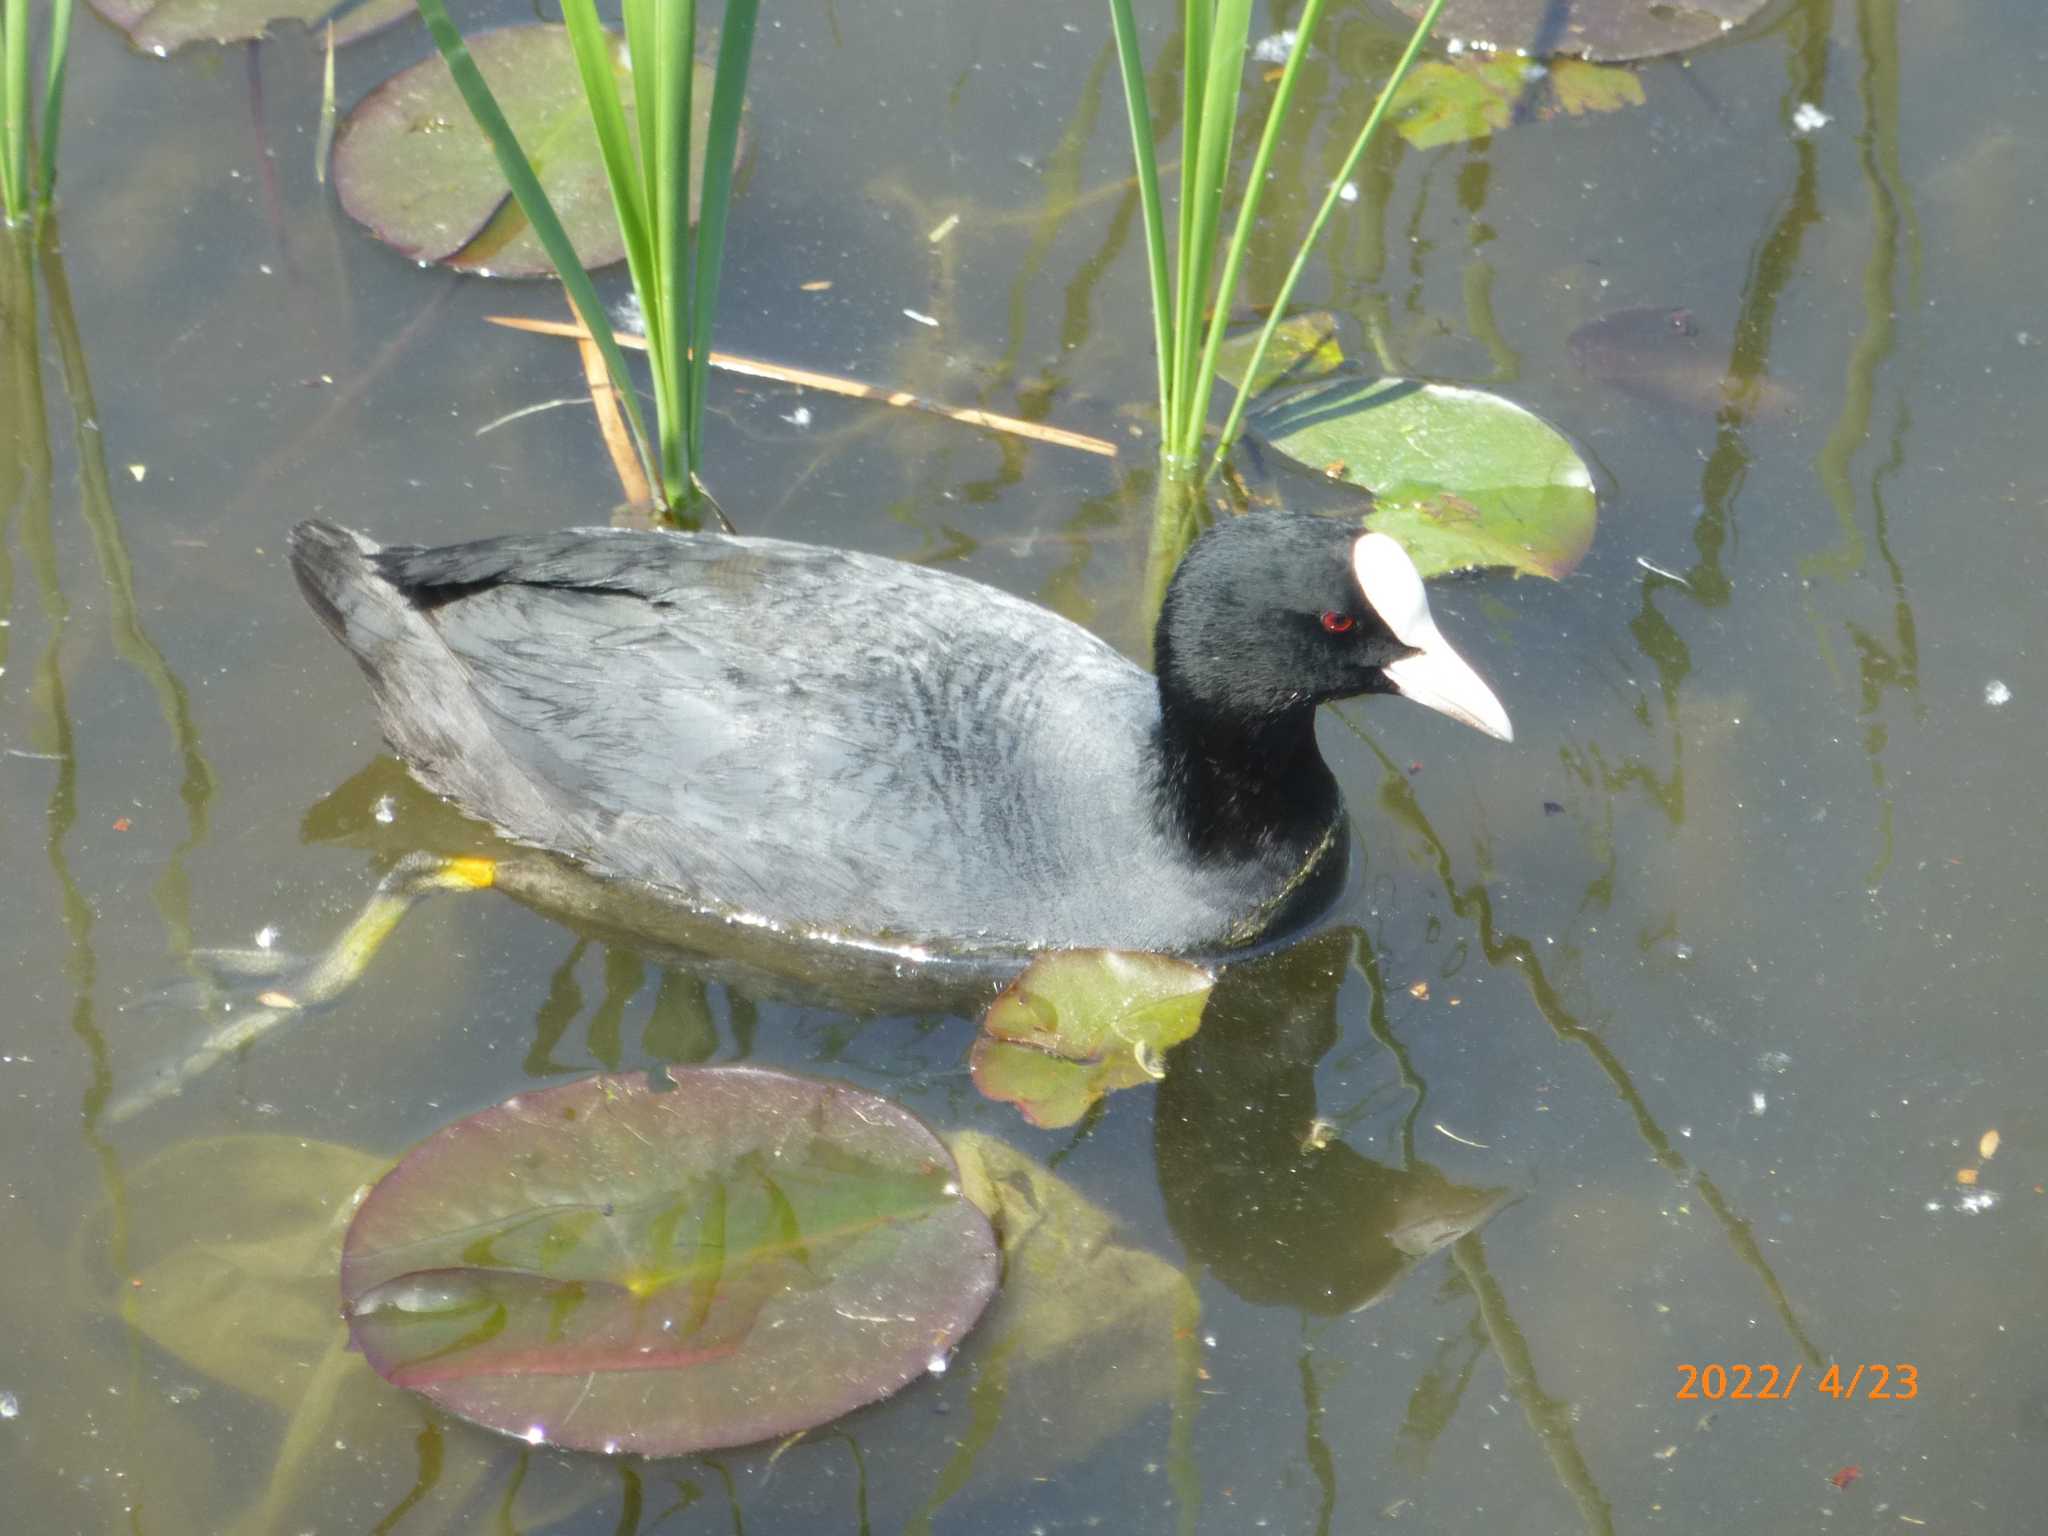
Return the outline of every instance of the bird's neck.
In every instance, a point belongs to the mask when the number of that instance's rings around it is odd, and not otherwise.
[[[1157,742],[1160,772],[1158,791],[1162,819],[1197,858],[1253,859],[1279,867],[1299,863],[1324,844],[1341,813],[1341,798],[1334,778],[1321,757],[1315,741],[1315,706],[1309,702],[1260,718],[1220,715],[1163,692]]]

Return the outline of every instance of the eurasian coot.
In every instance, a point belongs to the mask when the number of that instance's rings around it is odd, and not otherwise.
[[[969,579],[872,555],[759,538],[585,529],[432,548],[383,546],[331,524],[304,523],[292,535],[292,565],[309,602],[370,678],[387,738],[425,784],[511,836],[707,912],[815,937],[946,955],[1097,945],[1211,954],[1271,935],[1325,902],[1346,857],[1342,800],[1315,744],[1316,705],[1355,694],[1397,692],[1505,740],[1511,731],[1501,704],[1436,630],[1416,568],[1392,538],[1308,514],[1262,513],[1226,521],[1197,540],[1174,575],[1157,628],[1156,680],[1084,629],[1040,607]]]

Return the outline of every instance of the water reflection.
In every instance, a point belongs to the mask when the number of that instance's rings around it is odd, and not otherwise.
[[[1507,1198],[1506,1190],[1461,1186],[1410,1156],[1398,1167],[1372,1160],[1332,1135],[1318,1113],[1315,1068],[1341,1038],[1337,998],[1362,935],[1337,929],[1270,956],[1228,968],[1218,982],[1197,1035],[1173,1054],[1158,1093],[1153,1132],[1158,1175],[1172,1229],[1190,1255],[1244,1300],[1322,1315],[1352,1311],[1379,1301],[1418,1263],[1493,1216]]]

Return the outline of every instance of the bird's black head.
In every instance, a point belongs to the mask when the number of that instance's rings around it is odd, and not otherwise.
[[[1393,539],[1337,520],[1305,514],[1277,512],[1236,517],[1206,532],[1188,551],[1169,586],[1157,631],[1155,655],[1164,712],[1200,729],[1200,723],[1253,729],[1328,701],[1368,693],[1397,692],[1506,741],[1512,734],[1504,708],[1436,628],[1416,566]]]

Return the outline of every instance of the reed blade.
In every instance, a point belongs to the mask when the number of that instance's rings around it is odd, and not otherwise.
[[[688,456],[693,474],[701,461],[703,408],[710,363],[712,335],[743,106],[759,7],[758,0],[728,0],[714,77],[711,109],[707,129],[694,250],[689,336],[691,382],[689,387]]]
[[[1201,315],[1208,302],[1236,121],[1244,58],[1249,38],[1251,0],[1219,0],[1211,30],[1199,132],[1192,154],[1197,163],[1190,227],[1193,249],[1182,256],[1186,290],[1180,298],[1185,332],[1174,339],[1181,370],[1174,381],[1176,420],[1171,446],[1175,459],[1190,463],[1199,457],[1203,420],[1194,413],[1201,353]]]
[[[416,0],[417,7],[473,117],[489,140],[510,189],[558,273],[576,310],[604,353],[606,365],[618,389],[651,481],[655,478],[646,427],[624,358],[612,336],[605,308],[526,155],[441,0]]]
[[[1200,454],[1200,431],[1206,420],[1216,377],[1216,365],[1279,134],[1290,109],[1304,59],[1308,56],[1326,0],[1308,0],[1295,27],[1295,40],[1267,115],[1245,186],[1232,238],[1217,285],[1216,294],[1201,358],[1193,374],[1187,411],[1192,438],[1188,445],[1190,459]],[[1255,371],[1263,357],[1263,348],[1255,347],[1251,365]],[[1247,382],[1257,374],[1246,372]]]
[[[1166,431],[1171,404],[1168,320],[1172,310],[1172,295],[1167,268],[1166,239],[1151,112],[1143,72],[1142,53],[1131,0],[1109,0],[1131,131],[1145,236],[1155,338],[1161,430]]]
[[[0,8],[0,210],[9,221],[20,219],[26,213],[29,191],[27,183],[30,105],[29,88],[29,25],[28,0],[7,0]]]
[[[1431,33],[1445,0],[1431,0],[1383,88],[1344,162],[1332,180],[1323,201],[1302,240],[1290,268],[1273,299],[1271,309],[1255,343],[1246,377],[1253,377],[1282,318],[1312,250],[1384,118],[1392,97],[1397,93]],[[1239,390],[1203,477],[1204,482],[1216,473],[1241,428],[1250,395],[1248,390]]]
[[[53,0],[51,15],[42,117],[39,140],[40,156],[38,194],[40,203],[46,207],[53,197],[57,178],[56,157],[68,59],[68,42],[73,10],[73,0]]]

